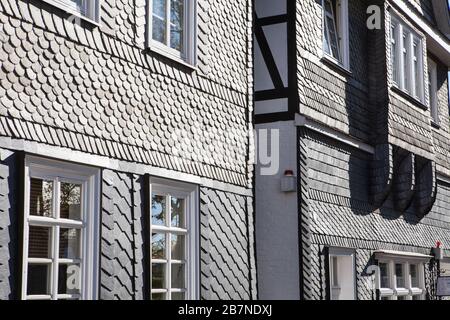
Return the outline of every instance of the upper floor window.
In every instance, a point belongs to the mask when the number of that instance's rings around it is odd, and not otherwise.
[[[323,49],[325,56],[346,68],[349,68],[349,58],[348,13],[348,0],[323,0]]]
[[[100,8],[100,0],[43,0],[66,11],[69,13],[75,14],[83,18],[85,18],[94,22],[99,22]]]
[[[438,106],[437,85],[437,66],[435,62],[430,59],[428,61],[428,79],[429,99],[429,103],[431,116],[432,120],[435,124],[439,124]]]
[[[195,62],[196,28],[196,0],[150,0],[150,6],[149,21],[148,25],[150,42],[151,49],[175,59],[181,60],[194,66]]]
[[[151,194],[151,300],[190,300],[198,298],[198,257],[199,253],[198,234],[198,211],[196,187],[184,184],[152,178],[150,186]]]
[[[423,103],[424,101],[424,86],[423,39],[404,23],[394,16],[392,16],[391,27],[391,56],[390,58],[394,85],[417,100]]]
[[[29,157],[26,159],[25,176],[25,202],[23,240],[22,298],[29,300],[55,300],[94,299],[97,295],[98,270],[99,200],[99,170],[60,162]]]

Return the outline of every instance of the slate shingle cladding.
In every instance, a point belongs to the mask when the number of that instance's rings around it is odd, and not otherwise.
[[[103,1],[102,22],[106,27],[92,28],[87,25],[79,26],[67,20],[62,12],[38,1],[18,1],[8,0],[1,3],[0,20],[3,26],[0,50],[0,59],[2,67],[0,93],[2,107],[0,111],[0,135],[46,143],[118,159],[148,164],[207,177],[242,186],[249,186],[248,148],[249,94],[251,87],[249,49],[251,24],[250,7],[246,1],[240,1],[231,6],[226,2],[213,2],[199,1],[198,70],[192,70],[153,54],[149,54],[145,48],[145,1]]]
[[[63,11],[38,0],[2,0],[0,4],[0,143],[6,142],[12,150],[12,159],[20,156],[18,152],[27,143],[44,148],[49,145],[113,159],[123,171],[102,169],[100,277],[99,299],[144,299],[149,282],[144,271],[149,265],[146,243],[144,201],[144,175],[128,171],[136,163],[207,178],[212,186],[219,182],[221,190],[200,186],[201,246],[198,250],[201,257],[201,299],[256,299],[256,286],[253,227],[253,200],[249,190],[252,186],[253,168],[249,160],[252,105],[252,1],[197,0],[197,68],[185,66],[148,50],[146,42],[147,0],[102,0],[100,28],[82,20],[77,23]],[[20,276],[12,271],[17,252],[16,229],[11,229],[18,212],[16,199],[19,195],[11,177],[16,173],[15,160],[7,161],[0,160],[0,298],[15,298],[17,289],[14,280]],[[222,190],[240,190],[244,195]]]
[[[302,297],[306,299],[326,299],[328,287],[326,279],[325,249],[329,246],[356,248],[357,289],[358,299],[375,299],[374,277],[366,274],[367,267],[373,264],[373,251],[378,250],[394,250],[430,254],[438,239],[445,249],[450,247],[450,215],[449,206],[450,186],[436,175],[449,174],[449,132],[447,67],[424,48],[424,55],[435,59],[438,65],[438,96],[439,128],[432,126],[428,102],[428,89],[426,85],[426,100],[423,106],[393,88],[391,79],[389,26],[389,12],[397,7],[389,1],[363,1],[349,0],[350,73],[330,64],[322,59],[322,0],[297,1],[297,53],[299,113],[334,130],[345,134],[374,147],[374,154],[360,150],[305,128],[299,128],[298,160],[299,180],[300,241],[302,269]],[[369,30],[366,26],[366,8],[374,3],[382,8],[382,30]],[[434,26],[434,15],[431,1],[406,1],[410,7]],[[435,298],[434,283],[436,276],[436,263],[432,261],[426,265],[427,298]]]

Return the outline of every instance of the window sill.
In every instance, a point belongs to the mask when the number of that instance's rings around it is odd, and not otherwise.
[[[436,129],[440,129],[441,127],[439,123],[432,119],[431,122],[431,126]]]
[[[324,53],[321,59],[322,62],[335,69],[342,74],[343,74],[346,76],[351,76],[352,74],[352,72],[340,62],[334,58],[325,53]]]
[[[416,98],[413,97],[408,93],[401,89],[395,85],[392,85],[391,88],[392,91],[398,94],[407,100],[423,110],[428,110],[428,107],[421,101]]]
[[[53,6],[65,12],[70,15],[80,19],[96,27],[101,27],[101,23],[89,17],[88,17],[77,11],[66,7],[63,5],[55,1],[51,0],[42,0],[45,2],[52,6]]]
[[[186,67],[192,71],[197,71],[198,69],[196,64],[192,64],[186,61],[181,58],[175,56],[166,50],[163,49],[156,45],[151,43],[148,47],[149,51],[157,54],[173,61],[185,67]]]

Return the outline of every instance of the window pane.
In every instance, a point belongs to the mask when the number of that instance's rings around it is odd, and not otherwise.
[[[50,265],[38,264],[28,264],[27,281],[27,295],[46,295],[50,294],[50,274],[51,270]]]
[[[171,237],[171,259],[174,260],[184,260],[185,258],[185,236],[172,234]]]
[[[398,29],[399,27],[397,23],[393,23],[391,27],[391,59],[393,75],[393,79],[396,84],[400,83],[399,82],[398,75],[398,69],[397,48],[397,39]]]
[[[183,51],[183,39],[184,17],[184,0],[171,0],[170,15],[170,47],[177,50],[181,52]]]
[[[81,257],[80,252],[80,248],[81,230],[77,229],[72,229],[60,228],[60,246],[59,251],[60,249],[59,256],[60,258],[73,259],[78,259]]]
[[[49,217],[53,217],[52,210],[53,186],[53,181],[44,180],[36,178],[30,178],[30,215]]]
[[[171,225],[172,227],[185,228],[185,223],[184,219],[185,215],[185,201],[186,200],[173,197],[171,199]]]
[[[395,264],[396,285],[399,288],[404,288],[405,286],[403,267],[403,265],[401,264]]]
[[[28,256],[31,258],[51,258],[51,228],[46,227],[30,226],[29,229],[29,239]]]
[[[418,42],[416,38],[413,44],[414,54],[414,67],[415,87],[415,96],[420,99],[421,97],[421,81],[420,76],[421,78],[420,68],[420,64],[419,66],[420,60],[419,51],[420,47]]]
[[[165,196],[157,195],[153,195],[152,198],[152,224],[155,225],[165,225],[166,217],[166,205],[165,201],[166,197]]]
[[[81,202],[82,186],[79,184],[68,183],[62,182],[60,192],[60,218],[76,220],[81,220]]]
[[[155,300],[166,300],[166,293],[152,293],[152,298],[150,299]]]
[[[157,41],[162,43],[166,43],[166,0],[153,0],[153,7],[152,30],[152,38]]]
[[[81,266],[77,264],[60,264],[58,270],[58,294],[79,294],[80,292]]]
[[[409,38],[406,33],[403,33],[403,73],[404,85],[403,89],[409,92],[410,90],[409,71],[408,73],[409,68],[408,53],[411,50],[406,49],[409,48],[409,42],[408,40]]]
[[[380,284],[381,288],[389,288],[390,286],[388,272],[388,265],[385,263],[381,263],[379,264],[380,272]]]
[[[184,264],[172,264],[171,269],[171,288],[183,289],[185,286],[185,268]]]
[[[338,258],[335,256],[333,256],[332,259],[332,284],[334,287],[338,287],[339,286],[338,277]]]
[[[152,258],[155,259],[166,259],[165,248],[166,245],[165,234],[161,234],[153,233],[152,236]]]
[[[414,264],[410,265],[410,272],[411,282],[411,286],[417,288],[419,287],[419,280],[418,276],[417,265],[412,265]]]
[[[166,288],[165,274],[166,264],[152,264],[152,288],[155,289],[161,289]]]
[[[172,292],[171,295],[172,300],[186,300],[185,297],[185,293],[183,292]]]

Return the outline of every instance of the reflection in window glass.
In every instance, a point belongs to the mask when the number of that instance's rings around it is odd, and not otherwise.
[[[184,13],[184,0],[171,0],[170,13],[170,47],[178,51],[183,52],[183,35]]]
[[[30,211],[30,215],[48,217],[52,217],[53,182],[37,178],[30,178],[30,197],[29,201]]]
[[[171,226],[174,227],[183,228],[185,227],[184,216],[185,206],[184,199],[180,199],[175,197],[171,197]]]
[[[164,196],[154,194],[152,197],[152,224],[155,225],[165,225],[166,217],[166,197]]]
[[[66,219],[77,220],[81,220],[81,193],[82,187],[78,184],[68,183],[62,182],[60,185],[60,218]]]
[[[165,234],[152,233],[152,259],[166,259],[165,250],[166,243],[165,238]]]
[[[60,242],[59,251],[60,249],[59,256],[60,258],[71,259],[80,259],[80,250],[81,230],[78,229],[60,228],[60,239],[59,237]]]
[[[157,41],[162,43],[166,43],[166,0],[153,0],[153,7],[152,30],[152,38]]]
[[[185,242],[184,240],[185,236],[181,235],[172,234],[171,237],[171,256],[172,260],[181,260],[185,259],[184,253],[185,251],[185,245],[184,247]]]

